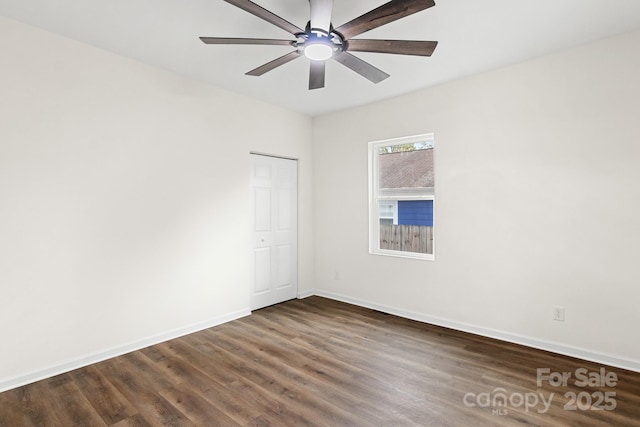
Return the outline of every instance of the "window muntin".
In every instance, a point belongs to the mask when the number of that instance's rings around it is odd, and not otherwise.
[[[369,144],[369,195],[370,253],[433,260],[434,248],[433,242],[435,190],[434,179],[434,142],[433,133],[411,137],[371,142]]]

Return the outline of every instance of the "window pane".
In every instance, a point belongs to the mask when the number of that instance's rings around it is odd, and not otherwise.
[[[417,143],[415,144],[406,144],[381,147],[378,155],[379,163],[379,185],[380,190],[389,189],[414,188],[434,188],[433,153],[433,144]]]

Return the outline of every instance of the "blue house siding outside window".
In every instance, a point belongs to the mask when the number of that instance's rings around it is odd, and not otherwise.
[[[433,200],[418,200],[402,201],[398,201],[398,225],[404,225],[433,226]]]

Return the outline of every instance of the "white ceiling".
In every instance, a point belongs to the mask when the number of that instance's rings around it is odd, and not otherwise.
[[[223,46],[202,44],[198,36],[292,38],[288,33],[222,0],[0,0],[0,14],[128,57],[224,88],[310,115],[318,115],[372,102],[458,78],[533,58],[606,37],[640,28],[640,0],[436,0],[436,6],[364,34],[356,38],[373,38],[437,40],[439,44],[432,58],[368,53],[355,54],[392,76],[376,85],[332,60],[327,66],[326,88],[308,91],[308,60],[302,57],[259,77],[247,77],[244,73],[292,50],[286,46]],[[308,21],[309,7],[307,0],[252,0],[301,28]],[[334,0],[333,22],[336,27],[386,2],[382,0]]]

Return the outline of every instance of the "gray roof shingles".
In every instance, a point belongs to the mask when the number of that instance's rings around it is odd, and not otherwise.
[[[392,153],[380,154],[379,159],[380,183],[379,188],[383,189],[400,188],[434,187],[433,153],[434,149],[422,149],[412,151]]]

